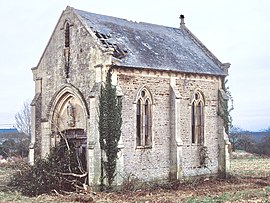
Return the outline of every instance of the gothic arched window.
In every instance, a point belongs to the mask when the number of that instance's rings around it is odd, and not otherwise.
[[[192,103],[192,108],[191,113],[192,119],[191,117],[192,125],[192,143],[195,144],[203,144],[204,140],[204,101],[203,96],[201,92],[197,91],[194,95],[194,97]]]
[[[64,40],[65,44],[64,43],[65,47],[64,50],[65,60],[65,72],[66,78],[69,78],[69,74],[70,62],[70,24],[67,22],[65,25],[65,42]]]
[[[70,27],[69,23],[66,23],[65,28],[65,48],[68,48],[70,45]]]
[[[145,147],[153,145],[152,144],[152,101],[150,93],[146,88],[142,88],[138,94],[136,105],[136,138],[137,146]]]

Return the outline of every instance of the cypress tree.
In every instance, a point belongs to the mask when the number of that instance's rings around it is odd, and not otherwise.
[[[106,176],[109,188],[111,188],[116,172],[117,154],[119,150],[118,147],[118,142],[120,138],[121,134],[122,116],[121,118],[122,104],[121,98],[118,98],[116,94],[116,87],[112,85],[111,76],[112,78],[112,70],[110,69],[108,70],[105,85],[101,85],[101,90],[99,108],[99,130],[100,138],[99,140],[102,153],[101,154],[101,187],[105,186],[104,185],[104,179]],[[106,159],[104,160],[103,156],[103,152],[105,152]]]

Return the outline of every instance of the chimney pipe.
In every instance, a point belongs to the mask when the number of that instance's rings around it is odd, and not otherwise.
[[[184,17],[185,19],[184,15],[181,14],[179,18],[180,18],[180,28],[184,27],[185,26]]]

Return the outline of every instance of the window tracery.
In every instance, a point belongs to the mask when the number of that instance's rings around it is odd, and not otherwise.
[[[194,97],[192,103],[191,117],[192,125],[192,143],[202,145],[204,142],[204,104],[205,106],[204,98],[201,92],[197,91],[196,93],[195,91]]]
[[[138,95],[136,105],[136,137],[137,147],[150,147],[152,144],[152,101],[150,93],[146,88],[142,88]]]

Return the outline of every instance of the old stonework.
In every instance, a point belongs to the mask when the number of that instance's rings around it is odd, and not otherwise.
[[[105,81],[108,69],[112,69],[112,83],[116,88],[118,97],[122,97],[122,133],[118,146],[117,173],[114,184],[121,184],[128,177],[132,177],[142,181],[163,181],[183,179],[195,176],[225,174],[230,169],[229,150],[229,141],[224,129],[223,119],[218,114],[220,97],[218,92],[224,92],[224,80],[228,73],[229,63],[223,64],[198,40],[186,26],[183,14],[179,28],[175,28],[145,23],[139,23],[117,18],[92,13],[67,7],[60,17],[49,41],[37,66],[32,68],[35,84],[35,97],[32,103],[32,125],[31,146],[29,156],[30,163],[34,164],[35,157],[46,157],[52,147],[58,144],[61,133],[66,135],[68,139],[75,140],[81,155],[85,157],[88,174],[88,185],[99,185],[101,152],[99,144],[98,115],[100,88],[101,83]]]

